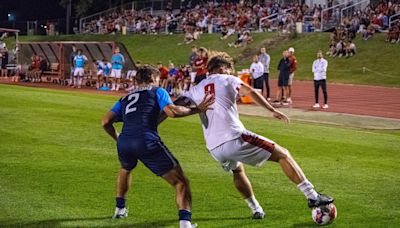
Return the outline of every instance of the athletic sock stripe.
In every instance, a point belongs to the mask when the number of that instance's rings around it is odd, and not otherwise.
[[[241,137],[244,141],[248,143],[263,149],[268,151],[272,153],[273,152],[275,148],[275,144],[258,137],[254,135],[248,134],[242,134]]]

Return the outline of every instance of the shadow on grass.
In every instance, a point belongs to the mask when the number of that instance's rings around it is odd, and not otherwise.
[[[178,223],[177,219],[160,220],[156,221],[151,221],[136,223],[133,221],[126,224],[118,224],[118,220],[113,220],[108,216],[103,217],[83,218],[50,219],[48,220],[33,221],[29,222],[30,221],[0,221],[0,228],[11,227],[58,227],[67,227],[69,226],[61,223],[68,222],[82,222],[97,221],[101,222],[102,219],[105,224],[96,224],[95,227],[115,227],[124,228],[133,227],[137,228],[154,227],[163,227],[173,225]],[[247,216],[245,217],[217,218],[196,218],[194,223],[197,223],[217,220],[220,221],[250,220],[251,219]],[[82,227],[86,227],[89,225],[85,224]],[[81,227],[80,225],[75,227]]]

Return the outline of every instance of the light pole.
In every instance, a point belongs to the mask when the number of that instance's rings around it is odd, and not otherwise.
[[[70,20],[72,8],[72,0],[69,0],[69,2],[67,6],[66,19],[66,34],[69,34],[70,32]]]

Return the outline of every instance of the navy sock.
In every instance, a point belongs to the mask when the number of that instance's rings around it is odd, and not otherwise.
[[[121,197],[116,197],[116,207],[121,208],[125,208],[125,199]]]
[[[179,210],[179,220],[182,220],[191,221],[191,219],[192,213],[190,211],[186,210]]]

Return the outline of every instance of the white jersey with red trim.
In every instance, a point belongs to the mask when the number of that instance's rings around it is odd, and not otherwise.
[[[241,137],[241,134],[246,130],[239,118],[236,101],[239,97],[239,90],[243,82],[242,80],[232,75],[218,74],[213,74],[208,76],[197,85],[193,87],[187,92],[184,93],[183,96],[190,98],[198,105],[203,99],[206,94],[215,94],[215,103],[211,106],[212,110],[208,110],[204,116],[204,114],[200,114],[203,126],[203,132],[208,150],[211,150],[228,141]]]

